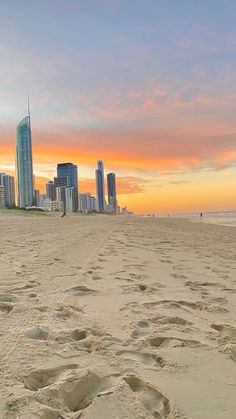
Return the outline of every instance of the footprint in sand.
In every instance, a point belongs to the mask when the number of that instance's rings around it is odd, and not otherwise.
[[[61,366],[54,368],[46,368],[33,371],[23,377],[23,382],[25,387],[30,390],[32,391],[36,391],[40,389],[50,385],[55,382],[62,373],[69,370],[78,368],[78,364],[68,364],[70,365]]]
[[[65,412],[78,412],[85,409],[91,405],[96,397],[100,397],[104,391],[111,389],[114,381],[114,377],[101,377],[95,373],[89,370],[73,371],[74,370],[66,372],[64,376],[58,378],[61,380],[55,382],[52,384],[39,389],[37,394],[37,398],[40,403],[56,408],[61,409]]]
[[[147,328],[141,327],[142,328],[137,328],[132,331],[131,336],[132,338],[136,339],[140,337],[147,336],[145,335],[149,334],[149,330]]]
[[[74,295],[80,295],[93,294],[97,293],[97,291],[93,289],[91,289],[83,285],[78,285],[80,286],[77,286],[70,288],[64,291],[67,293],[70,293]]]
[[[48,340],[55,341],[59,343],[76,342],[83,340],[87,338],[89,334],[89,332],[83,329],[79,329],[69,330],[63,331],[63,330],[57,333],[51,333],[47,330],[38,325],[37,325],[25,330],[24,329],[24,333],[27,338],[37,340]]]
[[[140,378],[133,375],[125,376],[124,379],[130,388],[137,396],[140,401],[153,417],[160,419],[176,419],[176,409],[171,408],[170,402],[167,397],[166,397],[153,386],[145,382]],[[182,417],[178,415],[178,419]]]
[[[174,262],[170,259],[160,259],[160,262],[165,263],[171,264]]]
[[[12,303],[2,302],[0,300],[0,312],[7,314],[11,312],[13,310],[14,306]]]
[[[142,304],[148,309],[153,309],[153,307],[158,306],[163,306],[171,309],[175,309],[196,310],[202,311],[203,310],[210,312],[221,313],[225,313],[229,311],[226,308],[219,305],[212,304],[208,304],[201,302],[196,302],[181,300],[159,300],[161,301],[156,301],[144,303]]]
[[[148,285],[143,284],[139,284],[138,287],[140,291],[146,291],[148,287],[146,286]]]
[[[21,287],[17,287],[10,290],[12,292],[20,291],[19,292],[26,290],[31,289],[37,286],[38,285],[40,284],[37,284],[32,281],[31,282],[33,283],[26,284]]]
[[[144,284],[136,284],[134,285],[124,285],[122,286],[124,294],[125,293],[132,293],[136,291],[137,292],[145,292],[152,293],[152,294],[156,291],[155,288],[150,287]],[[127,282],[133,282],[133,280],[129,279],[120,278],[121,280],[125,280]],[[119,278],[117,277],[116,277],[117,279]]]
[[[200,289],[200,291],[202,287],[220,287],[220,285],[216,283],[210,282],[204,281],[206,282],[189,281],[188,280],[185,284],[185,286],[190,287],[190,289],[196,291]]]
[[[203,346],[203,343],[199,341],[195,340],[193,340],[183,339],[175,337],[158,336],[154,336],[149,338],[149,342],[152,347],[190,347]]]
[[[139,320],[141,321],[138,321],[137,326],[141,328],[148,328],[150,326],[148,321],[143,320]]]
[[[163,325],[168,325],[170,324],[176,326],[189,326],[193,325],[193,323],[184,319],[184,318],[176,316],[173,317],[169,316],[157,316],[150,319],[150,321],[151,323]]]
[[[96,271],[102,268],[100,267],[102,266],[96,265],[98,266],[92,266],[87,272],[87,274],[92,275]]]
[[[124,359],[143,363],[144,364],[150,366],[154,366],[164,368],[164,367],[169,364],[160,356],[147,352],[139,352],[132,350],[124,350],[116,352],[116,355]]]
[[[170,275],[176,279],[186,279],[187,277],[183,274],[177,274],[175,273]]]
[[[33,293],[31,293],[27,296],[30,298],[36,298],[37,296],[37,294]]]
[[[76,330],[68,331],[62,331],[56,335],[54,339],[59,343],[64,343],[71,342],[75,341],[76,342],[86,339],[89,334],[89,332],[85,330],[74,329]]]
[[[102,278],[102,276],[98,275],[93,275],[92,279],[95,280],[101,280]]]
[[[12,303],[17,301],[17,300],[16,296],[6,293],[2,293],[1,295],[0,293],[0,302],[12,302]]]
[[[218,332],[219,340],[220,343],[223,344],[227,345],[230,344],[236,345],[236,327],[226,324],[221,324],[213,323],[211,326],[211,328]]]
[[[47,340],[49,333],[47,330],[45,330],[39,326],[37,325],[25,330],[24,331],[25,336],[30,339],[39,340]]]

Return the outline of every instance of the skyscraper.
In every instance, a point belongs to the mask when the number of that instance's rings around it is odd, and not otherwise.
[[[56,201],[56,186],[53,181],[49,181],[46,185],[46,197],[52,201]]]
[[[73,187],[62,186],[56,188],[56,198],[58,202],[62,202],[63,204],[63,208],[65,212],[76,212],[78,208],[78,194],[75,188]]]
[[[57,177],[60,178],[67,178],[67,186],[70,188],[74,188],[73,197],[73,198],[75,202],[75,206],[74,210],[77,211],[78,209],[78,170],[77,165],[70,163],[60,163],[62,164],[57,164]],[[55,184],[55,179],[54,182]]]
[[[68,178],[68,187],[73,187],[76,189],[78,189],[78,170],[77,165],[75,165],[71,163],[60,163],[62,164],[57,164],[57,178],[66,177]]]
[[[31,134],[30,114],[28,110],[28,115],[20,121],[17,127],[16,150],[17,175],[18,195],[18,206],[21,208],[29,207],[33,205],[34,196],[33,177],[32,149]]]
[[[0,185],[4,186],[5,200],[5,205],[7,208],[11,208],[15,206],[15,184],[14,177],[6,174],[4,173],[0,173]]]
[[[0,208],[5,208],[5,189],[3,185],[0,185]]]
[[[108,197],[108,202],[111,207],[112,207],[114,212],[116,212],[117,205],[116,188],[116,178],[114,173],[110,173],[107,175],[107,179]]]
[[[34,189],[34,195],[35,205],[38,206],[40,205],[41,197],[40,190],[36,189]]]
[[[105,208],[105,200],[104,181],[104,172],[103,163],[100,159],[98,162],[98,170],[97,168],[95,172],[96,176],[96,187],[98,206],[98,211],[100,212],[104,212]]]

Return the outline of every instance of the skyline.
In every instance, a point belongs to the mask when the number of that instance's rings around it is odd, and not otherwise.
[[[232,1],[178,2],[178,6],[172,1],[164,2],[149,0],[147,5],[138,0],[134,8],[131,1],[57,1],[32,3],[23,0],[20,7],[16,7],[18,2],[13,0],[10,4],[1,4],[0,25],[1,52],[0,81],[2,99],[0,109],[0,171],[12,174],[15,163],[15,127],[21,118],[27,91],[30,92],[32,115],[33,162],[37,188],[55,176],[55,165],[60,161],[71,161],[79,167],[79,192],[95,192],[94,168],[98,159],[102,159],[108,172],[117,172],[117,192],[121,206],[126,205],[136,213],[172,211],[196,211],[235,209],[236,149],[236,78],[235,74],[236,54],[235,30],[236,4]]]

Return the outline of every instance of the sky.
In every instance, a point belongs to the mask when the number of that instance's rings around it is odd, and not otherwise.
[[[28,92],[30,96],[34,170],[37,187],[44,191],[46,182],[56,175],[56,164],[62,162],[72,162],[78,165],[79,191],[95,193],[95,171],[97,160],[103,160],[106,174],[111,171],[116,172],[118,199],[121,206],[128,205],[129,209],[138,213],[191,211],[236,210],[236,0],[0,0],[0,170],[12,174],[15,170],[15,137],[16,125],[26,114]]]

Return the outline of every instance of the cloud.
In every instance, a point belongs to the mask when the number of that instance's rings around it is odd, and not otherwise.
[[[180,180],[178,181],[171,181],[168,183],[176,185],[182,184],[185,184],[189,182],[184,180]]]
[[[145,192],[147,190],[148,180],[139,177],[131,176],[121,177],[117,176],[116,178],[117,190],[117,195],[133,194]],[[83,179],[79,179],[79,190],[81,193],[90,192],[95,195],[96,195],[96,188],[95,177],[94,179],[86,178],[81,178]],[[106,186],[106,178],[105,181],[105,190],[107,189]]]
[[[103,159],[105,167],[116,172],[122,170],[137,172],[163,173],[175,170],[193,171],[200,170],[222,170],[235,166],[236,154],[236,132],[230,127],[222,125],[213,120],[211,124],[199,127],[183,127],[176,126],[171,129],[148,130],[102,129],[93,129],[59,128],[55,127],[54,131],[47,131],[37,127],[33,128],[33,158],[36,175],[52,177],[56,163],[64,161],[71,161],[79,165],[95,168],[98,159]],[[0,144],[4,145],[1,149],[0,166],[14,165],[15,151],[14,139],[12,139],[4,132],[4,136],[0,136]]]
[[[106,166],[117,168],[131,168],[139,170],[144,170],[159,171],[171,169],[186,168],[194,169],[204,167],[214,168],[214,165],[234,163],[236,152],[236,133],[215,134],[215,127],[212,128],[213,134],[196,131],[194,129],[187,131],[177,130],[174,132],[169,132],[164,130],[142,131],[137,132],[133,131],[118,130],[114,131],[110,130],[69,130],[53,135],[41,133],[35,133],[34,153],[39,163],[46,163],[67,159],[83,164],[95,167],[97,159],[103,159]]]
[[[234,108],[236,104],[236,92],[230,81],[219,81],[215,86],[213,82],[203,81],[199,75],[199,69],[195,69],[192,81],[186,81],[181,86],[182,80],[175,79],[175,86],[169,87],[154,80],[150,80],[142,83],[141,87],[133,86],[131,82],[127,87],[125,83],[117,87],[103,85],[96,88],[95,92],[84,95],[80,95],[74,98],[74,108],[71,113],[71,117],[79,116],[82,108],[90,114],[92,119],[102,120],[106,123],[132,123],[135,121],[149,122],[156,118],[170,118],[174,115],[183,115],[190,117],[199,112],[214,111],[221,109],[225,109]]]
[[[117,180],[117,191],[118,195],[126,194],[130,194],[146,192],[148,187],[148,181],[149,180],[138,177],[133,176],[130,176],[126,177],[118,177]]]

